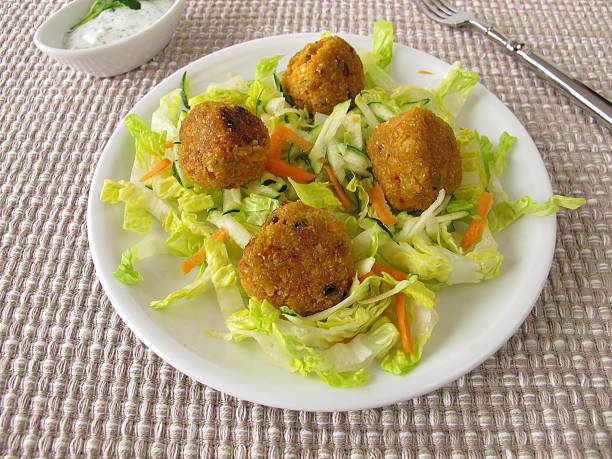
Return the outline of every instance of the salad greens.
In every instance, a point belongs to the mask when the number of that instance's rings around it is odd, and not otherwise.
[[[338,104],[330,115],[312,115],[292,105],[283,92],[276,69],[282,56],[265,57],[255,67],[253,81],[236,75],[221,83],[211,83],[204,92],[192,96],[187,75],[182,78],[181,87],[162,97],[149,125],[136,114],[127,116],[124,123],[136,143],[131,181],[106,180],[100,198],[107,203],[124,202],[123,228],[143,234],[142,241],[124,251],[114,277],[129,286],[144,280],[136,268],[141,260],[161,254],[176,255],[178,271],[180,258],[190,257],[204,247],[207,256],[194,278],[162,299],[151,300],[150,307],[160,309],[214,289],[227,330],[207,332],[214,337],[236,341],[254,339],[272,361],[290,371],[315,375],[331,386],[348,387],[362,384],[369,379],[368,367],[377,360],[383,370],[396,375],[404,374],[417,365],[437,320],[434,291],[457,283],[473,283],[498,276],[503,259],[493,235],[523,215],[550,215],[562,207],[576,209],[585,200],[554,195],[544,202],[533,202],[529,195],[510,201],[501,180],[516,139],[505,131],[495,143],[475,131],[458,127],[456,118],[477,82],[478,74],[454,63],[437,87],[430,89],[396,83],[390,73],[393,51],[393,28],[390,22],[377,21],[374,26],[373,50],[360,52],[366,76],[366,87],[355,99],[355,107],[348,101]],[[352,239],[357,274],[345,299],[324,311],[303,318],[284,305],[279,310],[266,301],[248,298],[241,286],[237,266],[244,247],[273,210],[284,201],[298,199],[311,206],[329,210],[344,225]],[[313,144],[309,152],[290,146],[286,160],[294,166],[316,174],[316,180],[304,184],[266,172],[258,180],[232,190],[206,189],[191,183],[177,161],[179,126],[191,107],[208,100],[230,101],[242,105],[261,118],[271,133],[283,125]],[[455,131],[461,157],[462,185],[450,196],[442,190],[433,204],[422,213],[394,212],[395,224],[383,225],[374,209],[368,192],[376,185],[365,146],[374,127],[414,105],[426,107],[448,122]],[[484,193],[492,193],[495,200],[479,236],[469,248],[462,247],[461,240],[471,222],[480,219],[479,202]],[[405,294],[405,313],[412,345],[408,353],[399,340],[397,308],[391,307],[397,293]],[[343,207],[330,183],[331,176],[321,169],[324,161],[328,164],[349,201],[349,209]],[[171,165],[141,183],[138,179],[162,160]],[[384,271],[367,277],[381,264],[409,274],[398,277]],[[230,236],[226,244],[210,237],[217,228],[224,228]]]
[[[95,18],[105,10],[118,7],[125,6],[131,9],[137,10],[141,8],[140,0],[95,0],[88,12],[83,18],[73,25],[68,30],[72,31],[81,25]]]

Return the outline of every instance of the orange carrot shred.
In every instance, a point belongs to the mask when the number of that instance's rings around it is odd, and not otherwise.
[[[363,282],[366,279],[371,276],[375,276],[377,274],[372,271],[369,271],[369,272],[362,275],[358,277],[359,282]]]
[[[229,233],[226,228],[221,227],[214,232],[213,233],[210,238],[213,240],[221,240],[224,244],[225,242],[226,244],[229,239]]]
[[[283,125],[276,126],[275,132],[279,132],[280,138],[287,143],[291,143],[295,145],[299,149],[305,152],[311,150],[313,146],[312,143],[302,137],[291,129]]]
[[[390,207],[389,207],[385,198],[384,193],[379,183],[372,188],[368,191],[368,195],[375,211],[378,217],[383,224],[387,225],[391,225],[396,222],[396,218],[391,211]]]
[[[342,186],[335,175],[332,169],[329,165],[323,165],[331,181],[335,191],[343,207],[346,209],[350,208],[352,204],[350,200],[344,191]]]
[[[395,305],[397,317],[398,324],[398,328],[400,335],[403,350],[408,354],[412,354],[412,345],[409,325],[407,316],[406,311],[405,302],[405,298],[404,294],[400,292],[394,295]]]
[[[188,274],[194,267],[200,264],[206,260],[206,253],[205,246],[203,243],[199,250],[189,257],[181,261],[181,267],[184,275]]]
[[[419,74],[432,75],[433,73],[429,71],[425,70],[419,70],[418,72]]]
[[[289,177],[296,181],[301,183],[308,182],[314,179],[315,175],[305,170],[291,165],[285,161],[276,159],[269,159],[266,164],[266,169],[270,172],[278,176]]]
[[[139,179],[140,182],[144,182],[147,180],[160,172],[170,165],[172,162],[170,159],[166,158],[160,161],[148,172]]]
[[[268,156],[268,160],[280,160],[281,156],[282,142],[282,131],[279,131],[278,126],[270,137],[270,144]]]
[[[369,272],[358,277],[359,282],[363,282],[367,278],[371,276],[382,276],[382,273],[385,272],[398,281],[404,280],[408,279],[408,275],[401,271],[391,267],[382,264],[374,263],[371,269]]]
[[[279,125],[275,129],[270,137],[270,144],[268,158],[273,160],[277,160],[281,159],[281,155],[283,143],[290,143],[294,145],[302,151],[309,151],[314,145],[291,129],[283,125]]]
[[[465,250],[469,249],[478,239],[481,235],[485,227],[487,219],[487,215],[493,203],[493,193],[489,192],[482,192],[478,205],[476,209],[476,213],[481,218],[472,220],[460,244],[462,249]]]
[[[165,147],[168,148],[172,148],[174,144],[175,143],[171,140],[167,140],[165,144]]]
[[[380,276],[384,271],[390,275],[395,279],[399,281],[408,279],[408,275],[401,271],[391,267],[384,265],[375,263],[372,267],[372,272]]]
[[[205,246],[203,243],[199,250],[189,257],[185,259],[181,262],[181,267],[184,275],[188,274],[194,267],[202,263],[206,260],[206,253]],[[225,243],[229,240],[229,232],[224,228],[218,228],[210,237],[211,239],[216,240],[220,240]]]

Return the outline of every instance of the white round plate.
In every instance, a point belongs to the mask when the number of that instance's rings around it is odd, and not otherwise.
[[[102,203],[99,198],[104,178],[128,179],[133,159],[133,142],[126,129],[120,125],[109,141],[97,166],[90,191],[87,217],[91,253],[101,284],[119,315],[142,341],[167,362],[196,380],[223,392],[249,401],[280,408],[316,411],[354,410],[378,407],[405,400],[427,393],[464,375],[500,348],[523,322],[538,297],[548,274],[554,250],[556,223],[555,217],[523,218],[498,235],[500,250],[506,256],[500,277],[479,284],[455,286],[438,293],[438,309],[440,319],[417,367],[404,377],[393,376],[372,365],[370,381],[361,387],[348,389],[331,388],[315,377],[303,377],[273,366],[253,342],[231,343],[204,335],[206,329],[224,329],[213,292],[173,306],[161,311],[152,310],[147,306],[151,300],[163,298],[167,293],[185,284],[187,280],[180,272],[178,260],[173,257],[160,257],[143,261],[137,266],[146,281],[133,286],[126,286],[111,276],[119,264],[121,252],[138,241],[139,235],[122,230],[122,206]],[[512,199],[528,194],[539,201],[551,195],[551,186],[545,168],[534,143],[516,117],[491,93],[480,84],[474,90],[459,120],[460,126],[476,129],[495,143],[504,129],[519,139],[511,154],[503,182]],[[280,68],[285,68],[289,58],[306,44],[317,40],[320,34],[295,34],[265,38],[236,45],[201,58],[175,73],[151,90],[132,110],[148,121],[161,96],[180,86],[181,76],[185,69],[189,74],[193,94],[205,90],[208,83],[225,81],[229,74],[239,74],[252,80],[254,68],[260,58],[284,53]],[[393,74],[399,82],[431,87],[444,75],[449,65],[420,51],[396,44],[394,49]],[[358,50],[371,48],[371,38],[343,35]],[[418,72],[428,70],[432,75]]]

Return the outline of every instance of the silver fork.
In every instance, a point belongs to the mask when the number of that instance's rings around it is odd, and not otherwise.
[[[441,23],[452,26],[472,26],[506,48],[510,52],[526,63],[541,76],[550,81],[570,95],[577,103],[587,110],[606,127],[612,131],[612,104],[602,96],[587,86],[563,72],[534,52],[523,43],[507,39],[504,35],[489,25],[477,19],[472,12],[458,10],[441,0],[416,0],[417,6],[427,17]]]

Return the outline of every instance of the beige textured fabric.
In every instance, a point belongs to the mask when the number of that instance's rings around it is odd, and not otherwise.
[[[32,39],[36,27],[64,1],[0,1],[0,454],[4,457],[353,457],[611,457],[611,383],[612,355],[610,348],[612,138],[611,134],[501,50],[475,33],[443,27],[424,18],[409,0],[269,1],[190,0],[176,35],[163,52],[141,68],[115,78],[95,79],[50,61],[35,48]],[[101,150],[126,113],[150,88],[180,67],[205,54],[236,43],[275,34],[326,30],[369,35],[372,22],[381,16],[395,22],[398,41],[449,61],[457,60],[480,72],[482,82],[508,105],[530,132],[543,157],[556,193],[586,197],[589,203],[578,211],[558,213],[557,249],[549,278],[534,309],[520,329],[502,349],[466,376],[428,395],[380,409],[343,413],[307,413],[272,409],[229,397],[184,376],[147,349],[117,316],[97,280],[88,249],[85,218],[89,185]],[[529,43],[610,99],[612,95],[612,10],[610,0],[501,0],[463,2],[510,34]]]

